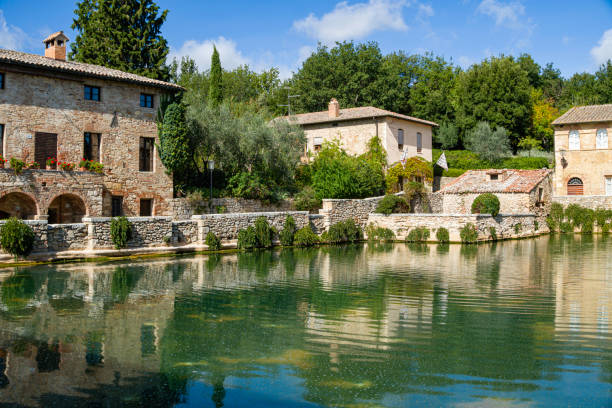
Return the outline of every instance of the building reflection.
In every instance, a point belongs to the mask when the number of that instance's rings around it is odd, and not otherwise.
[[[290,367],[294,375],[304,379],[304,398],[320,404],[339,405],[379,398],[383,395],[423,392],[453,384],[452,376],[495,378],[488,389],[508,390],[512,381],[539,381],[563,362],[554,358],[540,359],[537,354],[544,343],[579,339],[582,343],[609,340],[612,260],[605,237],[578,238],[578,243],[554,237],[469,247],[390,245],[327,247],[317,250],[289,250],[116,264],[66,265],[0,272],[0,404],[44,405],[52,395],[84,403],[103,394],[119,405],[128,400],[144,406],[155,395],[159,406],[170,406],[185,397],[190,379],[208,384],[213,405],[222,408],[233,378],[247,378],[262,370],[273,374],[280,365]],[[567,256],[581,250],[582,256]]]

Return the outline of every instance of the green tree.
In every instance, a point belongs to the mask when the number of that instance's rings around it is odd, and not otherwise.
[[[219,54],[215,45],[211,59],[210,80],[208,99],[210,104],[214,107],[218,106],[222,102],[223,98],[222,70]]]
[[[518,147],[534,149],[538,145],[550,151],[553,147],[553,141],[554,131],[551,125],[552,121],[559,116],[559,110],[552,105],[552,100],[545,98],[542,90],[534,89],[532,92],[532,106],[533,111],[532,124],[530,136],[520,141]]]
[[[489,122],[492,126],[505,128],[509,135],[511,146],[515,150],[520,139],[527,134],[531,123],[532,110],[529,79],[525,70],[511,57],[500,56],[491,58],[475,65],[458,76],[454,94],[454,100],[457,118],[456,122],[460,130],[460,134],[465,136],[469,130],[474,128],[478,122],[484,121]]]
[[[507,131],[502,127],[497,127],[493,132],[488,122],[479,122],[475,127],[466,134],[465,144],[468,149],[476,153],[482,158],[491,162],[496,161],[510,154],[510,149]]]
[[[434,135],[434,141],[439,144],[442,149],[452,149],[457,147],[459,139],[458,131],[456,126],[452,123],[444,121],[437,130]]]
[[[603,103],[597,91],[597,79],[595,75],[585,72],[583,73],[575,73],[572,77],[565,81],[558,105],[559,109],[563,111],[578,105],[586,105]]]
[[[595,90],[599,98],[600,103],[604,103],[607,104],[612,103],[612,61],[608,60],[604,65],[603,63],[595,74],[596,80],[596,86]]]
[[[173,103],[166,109],[159,137],[160,139],[159,151],[162,162],[168,171],[179,177],[184,173],[189,170],[193,163],[193,157],[191,148],[188,128],[185,116],[185,108],[182,104]],[[180,178],[175,177],[175,182],[180,183]]]
[[[83,0],[78,2],[75,11],[72,27],[78,34],[71,46],[69,58],[76,61],[100,65],[157,79],[166,80],[169,75],[168,69],[165,63],[169,49],[166,41],[161,35],[161,28],[166,19],[168,11],[159,12],[159,8],[153,0]]]

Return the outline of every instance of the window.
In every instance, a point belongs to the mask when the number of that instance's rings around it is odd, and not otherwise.
[[[153,95],[149,94],[146,94],[142,93],[144,94],[140,94],[140,106],[143,107],[149,108],[153,108]]]
[[[151,199],[140,199],[140,216],[143,217],[147,217],[152,216],[153,200]]]
[[[140,137],[139,158],[139,170],[147,172],[153,171],[153,162],[154,142],[154,138]]]
[[[397,137],[398,145],[398,150],[402,151],[404,146],[404,130],[402,129],[398,129]]]
[[[569,132],[569,150],[580,150],[580,136],[578,131],[577,130],[573,130]]]
[[[0,154],[3,158],[4,156],[4,130],[5,128],[4,124],[0,124]]]
[[[498,180],[499,176],[498,174],[490,174],[490,180]]]
[[[52,164],[47,167],[46,163],[49,158],[53,159],[57,157],[57,134],[37,132],[35,134],[34,157],[35,161],[40,164],[41,168],[55,169],[57,165]]]
[[[111,216],[114,217],[122,216],[123,214],[123,197],[121,196],[112,196],[111,199]]]
[[[84,100],[100,101],[100,88],[98,87],[85,85],[84,88]]]
[[[607,130],[605,129],[598,129],[596,135],[596,148],[599,149],[607,149],[608,147],[608,137]]]
[[[612,196],[612,176],[605,176],[605,195],[610,196]]]
[[[422,134],[419,132],[417,132],[417,153],[421,153],[422,151]]]
[[[579,178],[574,177],[569,180],[567,184],[567,195],[583,195],[583,183],[581,179]]]
[[[313,141],[314,150],[315,152],[319,152],[321,149],[322,144],[323,142],[323,138],[319,137],[315,137]]]
[[[101,136],[99,133],[95,133],[85,132],[84,135],[84,148],[83,157],[87,160],[91,160],[95,161],[100,162],[100,144]]]
[[[543,202],[543,189],[544,188],[540,187],[538,189],[538,200],[536,201],[540,202]]]
[[[4,89],[5,87],[5,75],[4,73],[0,73],[0,89]]]

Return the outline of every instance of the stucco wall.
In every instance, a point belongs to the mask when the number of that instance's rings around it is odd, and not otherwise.
[[[567,194],[567,182],[574,177],[578,177],[583,181],[584,195],[605,195],[605,176],[612,176],[612,122],[594,125],[590,124],[556,126],[554,136],[555,148],[554,196],[563,196]],[[596,149],[596,131],[601,128],[607,129],[608,135],[608,149]],[[570,130],[578,130],[580,135],[580,150],[569,150],[569,134]],[[566,167],[562,165],[562,157],[565,157]]]
[[[15,68],[0,64],[0,68],[5,72],[5,87],[0,94],[0,123],[5,125],[3,153],[6,158],[15,157],[28,161],[34,161],[35,132],[57,133],[57,159],[77,163],[83,157],[84,145],[84,132],[101,133],[101,161],[105,167],[102,211],[90,215],[111,215],[111,195],[122,195],[125,215],[139,215],[139,199],[151,197],[154,201],[154,215],[171,214],[168,201],[172,196],[172,180],[165,170],[156,152],[154,156],[154,172],[139,172],[139,137],[157,138],[157,127],[155,121],[160,91],[154,88],[97,79],[84,80],[74,77],[58,78],[15,72]],[[100,102],[84,100],[84,84],[101,87],[101,98]],[[154,109],[139,107],[140,92],[156,95]]]
[[[548,232],[547,226],[544,219],[533,214],[501,214],[496,217],[488,215],[444,214],[392,214],[388,215],[378,214],[370,214],[368,218],[368,224],[390,229],[395,233],[397,239],[405,239],[411,230],[417,227],[424,227],[430,230],[429,240],[436,241],[436,230],[441,227],[448,229],[451,242],[460,242],[460,230],[469,223],[474,224],[479,232],[478,240],[491,240],[490,227],[495,228],[498,239],[522,237],[526,237]],[[516,232],[515,228],[516,224],[520,224],[520,232]],[[535,220],[539,224],[535,228]]]
[[[388,163],[392,164],[401,160],[402,151],[398,150],[397,139],[398,129],[404,129],[404,149],[407,149],[407,157],[411,157],[416,156],[421,157],[431,162],[432,158],[432,127],[427,125],[394,118],[386,118],[385,123],[385,140],[384,145],[387,151]],[[417,152],[417,132],[422,133],[422,148],[421,152]]]

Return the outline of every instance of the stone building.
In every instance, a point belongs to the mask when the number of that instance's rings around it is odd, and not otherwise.
[[[490,169],[488,170],[469,170],[444,187],[437,193],[441,198],[441,212],[447,214],[470,214],[473,201],[479,195],[485,193],[494,193],[500,201],[500,214],[525,214],[529,213],[539,215],[547,214],[552,196],[551,169],[527,170],[501,169]]]
[[[15,216],[22,218],[49,218],[50,223],[78,222],[84,216],[149,215],[169,215],[173,189],[171,176],[167,175],[156,151],[157,137],[156,114],[161,95],[175,93],[183,88],[176,85],[100,66],[66,60],[66,45],[68,38],[60,31],[45,39],[45,56],[0,49],[0,152],[5,159],[18,158],[28,163],[37,162],[41,169],[27,169],[17,176],[12,169],[0,169],[0,218]],[[76,171],[63,171],[54,164],[47,165],[48,158],[75,164],[77,168],[82,157],[105,165],[103,174]]]
[[[328,111],[316,112],[293,115],[290,120],[302,126],[307,139],[304,160],[318,153],[324,141],[338,140],[343,148],[350,154],[359,155],[366,152],[369,140],[373,137],[378,136],[387,153],[389,166],[401,160],[403,152],[407,152],[406,157],[417,156],[432,161],[432,127],[437,126],[434,122],[404,115],[373,107],[364,107],[340,109],[337,99],[332,99],[329,103]]]
[[[596,206],[600,205],[610,207],[612,200],[605,197],[612,197],[612,146],[609,142],[609,134],[612,130],[612,104],[574,107],[551,123],[555,128],[554,136],[555,156],[554,195],[567,203],[574,202],[589,206],[588,201],[592,201],[591,206]]]

